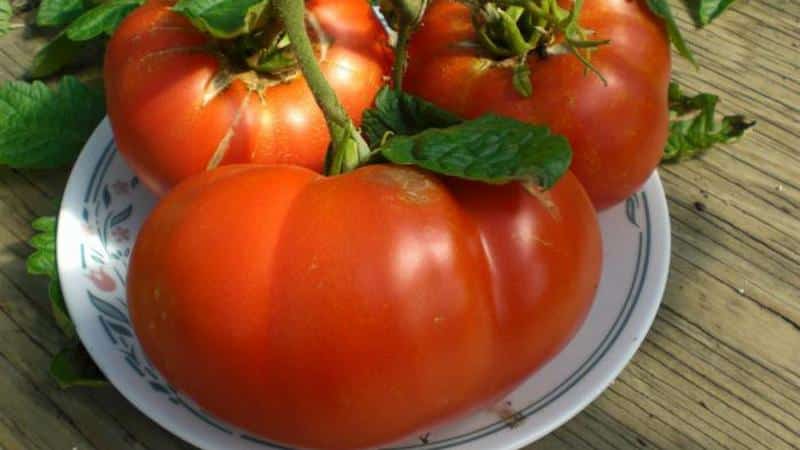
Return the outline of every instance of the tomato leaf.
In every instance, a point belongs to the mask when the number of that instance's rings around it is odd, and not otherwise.
[[[101,4],[89,10],[81,15],[66,28],[66,34],[71,40],[78,41],[86,41],[104,34],[110,36],[129,13],[142,4],[144,0],[112,0]]]
[[[259,23],[263,13],[269,5],[269,0],[179,0],[173,9],[187,17],[197,28],[218,38],[229,39],[251,32]]]
[[[50,279],[48,289],[52,312],[58,326],[68,338],[73,338],[75,334],[75,328],[65,305],[60,286],[56,263],[56,221],[54,217],[39,217],[33,221],[32,226],[38,232],[29,241],[29,245],[35,249],[27,259],[26,264],[28,273],[34,275],[44,275]]]
[[[506,183],[512,181],[534,182],[545,188],[551,187],[568,168],[571,160],[571,150],[565,137],[551,135],[547,128],[528,124],[512,119],[489,115],[470,121],[465,121],[431,103],[409,94],[385,86],[377,95],[374,107],[364,112],[362,130],[371,146],[386,159],[397,164],[415,165],[440,174],[491,183]]]
[[[72,163],[90,135],[105,113],[103,95],[102,91],[91,88],[73,77],[65,76],[56,88],[52,90],[39,81],[28,83],[20,81],[10,81],[0,86],[0,136],[0,163],[19,168],[50,168]]]
[[[86,351],[76,339],[69,344],[54,357],[50,367],[50,373],[62,389],[81,386],[86,387],[99,387],[108,385],[108,382]]]
[[[379,148],[382,155],[394,164],[415,165],[439,174],[496,184],[518,181],[537,184],[544,189],[551,187],[566,171],[570,165],[572,153],[567,138],[551,134],[546,127],[528,124],[513,119],[490,115],[486,115],[477,119],[460,123],[446,128],[431,128],[410,136],[394,136]]]
[[[29,72],[29,76],[33,78],[43,78],[54,74],[75,61],[84,48],[84,43],[73,41],[68,38],[66,34],[62,32],[38,51],[34,57]]]
[[[34,230],[39,231],[29,240],[29,244],[36,250],[29,257],[27,261],[27,270],[30,274],[37,275],[45,275],[51,277],[57,276],[55,257],[56,219],[51,216],[37,218],[31,225]]]
[[[701,26],[707,25],[734,3],[734,0],[697,0],[696,11],[697,17]]]
[[[439,128],[452,126],[463,122],[460,118],[442,109],[431,103],[409,94],[384,86],[379,92],[376,97],[374,106],[363,113],[362,122],[362,131],[371,147],[380,146],[385,139],[394,135],[412,135],[423,131],[428,128]]]
[[[668,0],[647,0],[647,3],[652,12],[664,20],[670,40],[681,56],[682,56],[697,66],[693,54],[686,43],[678,27],[669,5]]]
[[[678,117],[696,114],[688,119],[677,118],[671,121],[669,139],[661,162],[675,162],[699,156],[714,145],[720,143],[730,143],[739,139],[745,132],[757,123],[749,121],[742,115],[732,115],[724,116],[720,122],[715,122],[715,112],[719,98],[713,94],[703,93],[692,96],[685,95],[677,84],[672,82],[669,89],[670,110]]]
[[[43,275],[49,277],[48,293],[55,321],[64,334],[69,340],[69,344],[56,355],[52,361],[49,370],[51,375],[57,382],[61,388],[80,386],[96,387],[106,385],[107,381],[78,341],[74,324],[69,315],[60,286],[56,262],[56,244],[57,226],[56,219],[51,216],[37,218],[32,223],[32,228],[38,232],[28,241],[35,251],[27,258],[27,271],[33,275]]]
[[[11,26],[10,20],[13,14],[13,10],[9,0],[0,0],[0,36],[4,35],[10,30]]]
[[[36,20],[36,24],[40,26],[57,26],[69,23],[78,17],[90,7],[91,3],[85,0],[42,0],[37,11]]]
[[[51,279],[48,285],[48,295],[50,300],[52,313],[53,313],[56,323],[66,337],[72,338],[76,336],[75,328],[67,309],[62,293],[58,276],[54,277],[56,278]]]

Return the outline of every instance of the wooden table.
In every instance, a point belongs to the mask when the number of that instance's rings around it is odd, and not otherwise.
[[[696,72],[684,61],[676,60],[675,77],[689,89],[721,94],[723,113],[744,112],[760,121],[757,128],[738,144],[715,149],[703,159],[661,169],[669,201],[673,234],[672,267],[663,306],[645,343],[616,382],[581,414],[530,449],[690,448],[800,448],[800,190],[800,0],[743,0],[706,30],[696,31],[677,0],[674,5],[702,68]],[[24,261],[30,250],[25,241],[32,233],[28,223],[36,216],[55,213],[68,171],[22,172],[1,168],[0,179],[0,449],[163,450],[192,448],[147,419],[111,388],[61,391],[47,375],[48,363],[63,341],[49,311],[45,280],[26,276]],[[21,77],[37,44],[23,37],[24,30],[17,30],[0,40],[0,80]]]

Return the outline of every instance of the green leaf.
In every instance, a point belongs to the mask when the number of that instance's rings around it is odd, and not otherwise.
[[[27,258],[27,272],[34,275],[45,275],[51,277],[57,276],[55,257],[55,239],[56,233],[55,218],[47,216],[36,219],[32,224],[32,228],[39,232],[29,240],[29,244],[36,250]]]
[[[465,121],[427,101],[385,86],[377,95],[374,107],[364,112],[362,130],[372,147],[377,147],[383,157],[396,164],[415,165],[440,174],[491,183],[506,183],[512,181],[535,182],[545,188],[551,187],[568,168],[571,160],[571,150],[565,137],[551,135],[547,128],[528,124],[512,119],[489,115],[470,121]]]
[[[35,275],[55,276],[57,272],[55,264],[54,252],[37,250],[28,257],[26,265],[28,273]]]
[[[707,25],[733,4],[734,0],[698,0],[696,13],[702,27],[703,26]]]
[[[76,60],[77,56],[84,48],[84,43],[73,41],[62,32],[51,41],[42,47],[34,57],[29,73],[30,77],[35,78],[44,78],[54,74]]]
[[[10,30],[11,26],[11,22],[10,20],[13,14],[13,10],[9,0],[0,0],[0,36],[4,35]]]
[[[49,216],[44,216],[36,219],[31,223],[31,227],[35,230],[44,233],[50,233],[54,236],[57,229],[55,217]]]
[[[32,224],[32,228],[38,232],[28,242],[36,250],[27,258],[27,272],[33,275],[44,275],[50,278],[48,290],[51,306],[57,325],[68,338],[75,337],[75,329],[67,310],[60,287],[56,263],[56,221],[54,217],[47,216],[36,219]]]
[[[51,309],[56,323],[67,338],[72,338],[76,336],[76,330],[69,314],[64,300],[60,285],[60,281],[57,276],[50,280],[48,287],[48,293],[51,305]]]
[[[37,12],[36,19],[37,26],[54,26],[65,25],[78,17],[88,9],[91,5],[90,1],[82,0],[42,0]]]
[[[37,80],[31,83],[19,81],[10,81],[0,86],[0,131],[0,163],[19,168],[49,168],[62,166],[74,161],[88,138],[104,115],[104,103],[102,91],[91,88],[70,75],[62,78],[58,86],[53,90]]]
[[[262,19],[263,12],[267,10],[269,0],[179,0],[173,10],[186,16],[197,28],[218,38],[229,39],[248,33],[255,29]]]
[[[749,129],[755,125],[755,121],[748,121],[743,115],[731,115],[723,117],[719,123],[715,121],[715,113],[717,104],[719,100],[717,96],[706,93],[690,96],[685,95],[677,84],[672,82],[669,89],[670,110],[678,117],[670,122],[670,133],[663,157],[661,162],[676,162],[690,158],[697,157],[717,143],[730,143],[736,141]],[[683,119],[679,117],[692,114],[695,116]]]
[[[33,247],[37,249],[48,251],[55,251],[55,238],[54,234],[48,233],[40,233],[31,238],[29,244]]]
[[[387,137],[395,135],[412,135],[423,131],[428,128],[442,128],[458,124],[462,122],[460,118],[438,107],[431,103],[406,93],[384,86],[379,92],[375,100],[375,106],[365,111],[362,118],[362,131],[373,148],[379,146]]]
[[[647,4],[653,13],[660,17],[665,21],[667,30],[670,40],[679,53],[697,67],[693,54],[686,43],[678,27],[669,5],[668,0],[647,0]]]
[[[86,41],[104,34],[110,36],[116,29],[125,17],[136,8],[143,3],[143,0],[112,0],[101,4],[84,13],[68,26],[66,30],[66,34],[71,40],[78,41]]]
[[[74,341],[58,353],[54,358],[50,367],[50,373],[62,389],[81,386],[86,387],[96,387],[107,386],[108,382],[86,351],[77,341]]]
[[[490,183],[500,184],[519,180],[525,184],[534,183],[545,189],[550,188],[566,171],[570,165],[572,153],[568,141],[562,136],[552,135],[546,127],[528,124],[513,119],[490,115],[445,128],[431,128],[411,136],[396,136],[390,139],[379,149],[384,157],[395,164],[415,165],[439,174]]]
[[[108,383],[79,342],[74,325],[70,317],[62,294],[56,264],[56,246],[57,226],[55,217],[48,216],[38,218],[32,222],[32,228],[38,232],[29,240],[29,244],[34,248],[34,252],[29,256],[27,262],[28,272],[34,275],[44,275],[49,276],[48,293],[55,321],[66,337],[70,340],[70,344],[54,357],[50,367],[50,373],[62,388],[77,386],[101,386]]]

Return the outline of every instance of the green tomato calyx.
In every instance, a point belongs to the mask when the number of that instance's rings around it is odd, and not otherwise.
[[[608,44],[609,40],[594,40],[590,39],[593,32],[580,26],[578,22],[583,0],[576,0],[571,9],[567,10],[559,6],[556,0],[462,0],[473,9],[473,21],[480,45],[499,65],[512,68],[514,88],[523,96],[530,96],[534,90],[530,80],[531,73],[527,58],[532,54],[542,58],[556,55],[571,54],[578,58],[584,65],[587,71],[593,72],[605,83],[603,76],[591,63],[591,53],[599,47]]]

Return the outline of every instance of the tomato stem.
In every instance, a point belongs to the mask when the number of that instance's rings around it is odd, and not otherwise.
[[[313,48],[305,26],[305,8],[303,0],[277,0],[276,5],[288,35],[305,78],[320,107],[324,112],[328,120],[341,127],[345,127],[350,119],[323,74],[320,67],[315,58]]]
[[[309,87],[312,92],[317,103],[324,114],[331,138],[333,156],[332,163],[328,168],[327,173],[333,175],[343,173],[354,169],[367,161],[370,155],[369,147],[350,118],[323,74],[315,55],[305,24],[306,11],[304,0],[277,0],[275,4],[295,52],[298,63]]]
[[[402,92],[403,79],[407,68],[408,56],[408,45],[411,33],[405,30],[401,30],[398,34],[397,42],[395,48],[395,59],[393,67],[392,81],[395,89]]]
[[[392,81],[394,86],[398,91],[402,90],[402,86],[403,80],[407,66],[408,54],[408,46],[411,36],[419,25],[429,4],[429,0],[385,0],[380,2],[381,11],[387,19],[397,31],[397,39],[394,50],[395,56]]]

